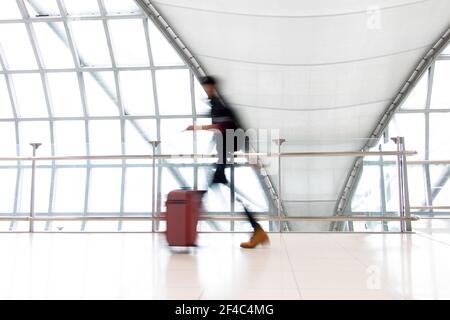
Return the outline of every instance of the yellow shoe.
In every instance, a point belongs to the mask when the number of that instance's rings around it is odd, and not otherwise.
[[[269,244],[270,242],[269,238],[266,232],[260,227],[259,227],[257,228],[256,228],[251,238],[248,242],[244,242],[239,245],[242,246],[240,247],[249,249],[254,248],[258,245],[261,244]]]

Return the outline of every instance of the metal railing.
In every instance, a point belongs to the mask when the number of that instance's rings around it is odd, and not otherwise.
[[[155,176],[156,160],[179,159],[215,159],[218,155],[210,154],[156,154],[155,150],[160,141],[149,141],[153,148],[153,155],[112,155],[90,156],[36,156],[40,143],[32,143],[33,152],[31,156],[1,157],[0,161],[31,161],[31,195],[29,216],[0,216],[0,221],[22,221],[29,222],[29,232],[34,232],[34,222],[41,221],[162,221],[166,219],[164,214],[156,216]],[[35,181],[36,163],[42,161],[102,160],[134,160],[152,160],[152,212],[151,216],[77,216],[35,215],[34,205],[35,199]],[[416,151],[409,151],[405,150],[404,138],[400,137],[393,139],[398,146],[397,151],[371,151],[307,152],[294,152],[282,153],[280,147],[276,153],[234,153],[235,158],[257,159],[261,157],[274,157],[278,159],[279,169],[281,171],[281,158],[286,157],[354,157],[377,156],[397,156],[399,186],[400,216],[365,216],[361,215],[317,216],[281,216],[281,209],[283,200],[279,189],[278,200],[278,214],[265,216],[261,215],[256,218],[263,221],[278,221],[281,233],[281,223],[291,221],[399,221],[401,225],[401,232],[412,232],[411,222],[419,220],[419,217],[410,215],[407,174],[407,156],[417,155]],[[247,218],[228,215],[200,215],[200,220],[213,221],[243,221]],[[278,176],[278,182],[281,187],[281,172]],[[155,231],[153,223],[151,232]]]

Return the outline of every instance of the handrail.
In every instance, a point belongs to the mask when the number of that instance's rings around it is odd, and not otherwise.
[[[419,210],[450,210],[450,206],[411,206],[410,209]]]
[[[74,160],[116,160],[139,159],[188,159],[211,158],[217,158],[217,154],[162,154],[160,155],[109,155],[87,156],[33,156],[5,157],[0,157],[0,161],[39,161]],[[357,152],[350,151],[346,152],[302,152],[280,153],[238,153],[234,154],[234,158],[247,157],[326,157],[349,156],[355,156],[359,157],[366,156],[396,156],[400,155],[411,156],[416,155],[417,151],[408,151],[400,152],[396,151],[372,152]]]
[[[161,221],[166,219],[165,213],[155,217],[149,216],[70,216],[36,216],[32,217],[26,216],[0,216],[0,221],[154,221]],[[302,221],[306,220],[311,221],[416,221],[421,220],[419,216],[400,217],[388,216],[317,216],[287,216],[283,217],[262,215],[259,215],[254,218],[263,221],[279,221],[280,219],[283,221]],[[244,221],[248,219],[244,215],[240,216],[230,215],[200,215],[198,220],[229,221]]]
[[[414,160],[408,161],[408,164],[438,164],[436,165],[443,164],[450,164],[450,160],[446,159],[444,160]]]

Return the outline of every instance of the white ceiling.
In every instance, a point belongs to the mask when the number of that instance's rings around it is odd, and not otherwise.
[[[290,150],[295,150],[295,141],[307,139],[340,139],[348,141],[369,136],[381,116],[419,61],[448,27],[450,23],[450,1],[446,0],[208,0],[158,0],[151,2],[173,28],[207,72],[223,80],[222,93],[241,114],[246,125],[253,128],[279,128],[284,138],[291,141]],[[333,174],[319,174],[306,168],[290,171],[288,189],[298,189],[298,196],[302,198],[330,198],[336,200],[352,164],[352,158],[347,161],[336,161],[336,168],[330,167]],[[315,188],[311,188],[311,183],[329,186],[325,195]],[[330,203],[321,213],[327,211],[332,215],[335,203]],[[357,149],[363,144],[359,141],[348,146]],[[296,185],[295,181],[313,181]],[[314,212],[297,212],[295,214],[314,214]]]

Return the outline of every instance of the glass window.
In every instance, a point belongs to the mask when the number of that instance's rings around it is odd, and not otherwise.
[[[418,152],[418,155],[413,157],[415,158],[418,157],[423,159],[425,155],[425,118],[424,114],[396,114],[393,119],[389,126],[389,133],[390,137],[405,137],[405,145],[408,150],[414,150]]]
[[[12,70],[20,70],[37,69],[37,65],[29,37],[24,24],[15,23],[13,24],[0,24],[0,41],[8,68]]]
[[[126,173],[125,191],[124,210],[127,212],[152,212],[152,167],[147,167],[145,168],[127,168]],[[156,204],[156,197],[155,202]]]
[[[18,7],[17,8],[17,4],[16,0],[2,0],[1,8],[0,13],[0,20],[19,19],[23,18],[22,17]]]
[[[4,76],[0,76],[0,118],[13,118],[13,114],[11,105],[10,101],[10,97],[8,91],[6,83]]]
[[[200,130],[196,132],[197,140],[197,153],[200,154],[211,154],[216,153],[214,134],[210,131],[202,130]],[[197,125],[209,125],[212,123],[211,118],[198,118],[197,121]]]
[[[152,81],[151,72],[149,71],[127,71],[125,72],[120,72],[121,95],[124,108],[124,115],[154,115],[154,102]]]
[[[352,206],[352,211],[365,213],[366,212],[381,212],[380,180],[380,170],[378,166],[364,166],[362,176],[360,181],[365,183],[360,183],[357,188],[353,199]]]
[[[192,131],[184,131],[188,126],[193,124],[192,119],[161,119],[161,152],[164,154],[193,154],[193,135]],[[179,159],[185,162],[187,159]]]
[[[0,137],[4,137],[0,140],[0,155],[6,157],[11,156],[15,156],[16,154],[16,141],[15,126],[14,122],[0,122]],[[4,165],[7,163],[3,162],[0,162],[0,165]],[[3,138],[6,137],[8,138]]]
[[[35,214],[48,214],[49,206],[50,193],[51,175],[51,169],[41,168],[37,168],[36,172],[35,181]],[[22,174],[20,178],[19,200],[18,203],[18,212],[23,213],[30,213],[30,202],[31,180],[31,169],[22,169]]]
[[[80,60],[80,64],[83,66],[111,66],[111,61],[105,33],[103,25],[101,21],[74,21],[71,23],[74,36],[75,46],[77,48]]]
[[[57,117],[83,116],[83,111],[80,94],[79,85],[76,73],[56,73],[48,73],[48,82],[50,94],[52,100],[53,114],[56,118]]]
[[[58,168],[56,172],[56,176],[54,194],[53,211],[56,213],[80,213],[84,212],[86,175],[86,169],[82,168]]]
[[[236,197],[241,199],[241,200],[250,210],[255,211],[264,211],[268,210],[268,204],[264,192],[256,174],[251,167],[236,167],[234,175],[235,181],[235,185],[237,194]]]
[[[402,106],[403,109],[425,109],[428,89],[428,72],[426,72],[422,77],[410,94],[405,101]]]
[[[68,46],[68,41],[64,27],[62,22],[57,22],[53,23],[34,23],[33,26],[35,31],[37,42],[38,42],[44,65],[47,69],[66,68],[74,68],[74,63],[72,55]]]
[[[28,118],[39,117],[49,117],[42,84],[41,76],[38,74],[16,74],[12,76],[16,98],[17,104],[17,112],[20,117]]]
[[[89,139],[90,151],[92,155],[121,155],[121,129],[119,120],[93,120],[89,122]]]
[[[91,170],[89,197],[89,212],[102,213],[111,213],[120,211],[121,188],[122,182],[122,168],[95,168]]]
[[[41,16],[60,16],[60,13],[56,0],[25,0],[25,4],[27,9],[30,16],[30,17]]]
[[[135,4],[133,0],[103,0],[104,5],[106,10],[108,14],[114,14],[112,15],[121,14],[141,14],[142,12],[140,8]]]
[[[118,19],[109,21],[109,27],[112,39],[116,64],[120,66],[149,66],[149,58],[147,48],[147,43],[145,38],[143,22],[142,19]]]
[[[97,1],[93,0],[66,0],[64,1],[66,8],[67,14],[73,16],[83,16],[96,15],[100,15],[100,12]]]
[[[1,179],[0,184],[0,214],[9,214],[13,213],[14,208],[15,194],[15,189],[17,178],[17,169],[10,169],[0,168]]]
[[[42,143],[38,150],[38,155],[51,155],[50,124],[46,121],[23,121],[19,123],[19,131],[20,137],[21,155],[31,155],[32,149],[29,143]]]
[[[158,93],[158,102],[160,114],[167,114],[171,115],[178,114],[192,114],[191,97],[189,73],[189,70],[158,70],[156,73],[156,81]]]
[[[430,138],[429,145],[430,151],[429,158],[438,160],[441,159],[448,159],[450,156],[450,137],[448,133],[448,130],[450,122],[450,113],[442,113],[436,114],[430,113]]]
[[[84,73],[84,80],[87,103],[87,111],[90,116],[116,116],[120,114],[116,95],[114,75],[112,72],[96,72],[94,73]]]
[[[184,63],[177,53],[172,47],[153,23],[149,23],[149,30],[151,46],[152,49],[153,63],[157,66],[184,65]]]
[[[425,171],[423,166],[408,166],[408,178],[410,205],[413,206],[421,206],[426,204],[426,182]]]
[[[85,121],[55,121],[53,125],[54,129],[55,151],[56,155],[86,155],[86,148],[85,125]],[[62,164],[68,164],[68,161],[61,161]]]
[[[132,120],[134,121],[127,120],[125,123],[125,148],[127,154],[133,154],[137,155],[142,154],[152,154],[152,148],[148,141],[151,140],[157,140],[156,130],[157,132],[156,124],[156,120],[148,119],[143,120]],[[138,161],[142,164],[142,159]]]
[[[431,100],[431,108],[442,109],[450,109],[450,61],[447,60],[443,61],[436,61],[435,66],[433,82],[433,86]]]

